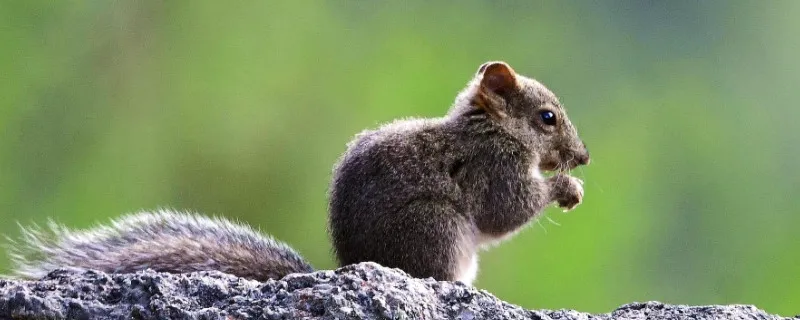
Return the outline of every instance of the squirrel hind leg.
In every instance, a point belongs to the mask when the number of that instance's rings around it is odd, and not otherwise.
[[[347,223],[358,225],[361,231],[356,238],[353,234],[341,233],[334,233],[334,244],[339,262],[344,265],[368,261],[372,261],[391,268],[398,268],[416,278],[433,278],[440,281],[463,281],[470,284],[474,276],[467,276],[475,273],[477,260],[472,261],[476,250],[472,224],[464,218],[449,203],[441,201],[414,201],[392,215],[391,224],[373,223],[369,221],[353,221],[342,219],[332,221],[335,229]],[[370,242],[367,239],[381,239],[380,246]],[[427,223],[421,224],[419,219],[426,219]]]

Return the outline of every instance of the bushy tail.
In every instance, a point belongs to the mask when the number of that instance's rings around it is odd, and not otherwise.
[[[11,240],[10,252],[14,275],[29,278],[40,278],[56,268],[92,269],[113,273],[126,273],[150,268],[158,271],[179,273],[197,271],[216,270],[256,280],[277,279],[291,273],[313,271],[312,267],[290,247],[256,231],[247,226],[219,218],[210,218],[198,215],[161,210],[156,212],[142,212],[125,216],[106,225],[83,231],[73,231],[53,222],[49,222],[49,230],[36,227],[22,229],[22,237],[17,241]]]

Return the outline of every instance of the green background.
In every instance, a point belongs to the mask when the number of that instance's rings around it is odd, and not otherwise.
[[[476,286],[526,308],[571,308],[604,313],[625,302],[651,300],[685,304],[748,303],[782,315],[800,314],[800,170],[800,141],[797,127],[800,117],[800,1],[619,1],[417,2],[256,1],[235,4],[219,1],[5,1],[0,4],[0,221],[0,231],[12,237],[19,235],[14,221],[27,224],[52,218],[74,227],[86,227],[127,212],[166,207],[218,214],[248,222],[291,244],[319,268],[335,267],[326,233],[326,192],[332,166],[349,139],[359,131],[396,118],[441,116],[482,61],[507,60],[519,73],[535,77],[559,94],[592,153],[592,165],[572,172],[586,181],[585,203],[568,215],[549,208],[547,217],[483,256]],[[7,271],[7,260],[1,259],[0,271]]]

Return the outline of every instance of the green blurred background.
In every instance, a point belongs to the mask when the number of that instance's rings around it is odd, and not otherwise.
[[[169,207],[222,215],[251,223],[291,244],[319,268],[335,267],[326,233],[326,192],[332,166],[349,139],[359,131],[402,116],[441,116],[481,62],[498,59],[506,60],[520,73],[535,77],[559,94],[592,153],[592,165],[573,172],[586,180],[585,204],[567,215],[550,208],[547,217],[495,249],[484,253],[476,286],[526,308],[571,308],[604,313],[625,302],[651,300],[688,304],[747,303],[784,315],[800,314],[800,195],[798,122],[800,118],[800,1],[619,1],[411,2],[255,1],[236,5],[215,1],[3,1],[0,6],[0,216],[0,232],[13,237],[19,233],[13,221],[27,224],[52,218],[74,227],[86,227],[133,210]],[[0,271],[7,271],[7,260],[1,259]]]

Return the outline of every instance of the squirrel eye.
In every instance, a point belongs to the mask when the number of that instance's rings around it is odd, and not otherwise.
[[[543,111],[539,114],[543,122],[547,125],[555,125],[556,123],[556,115],[551,111]]]

